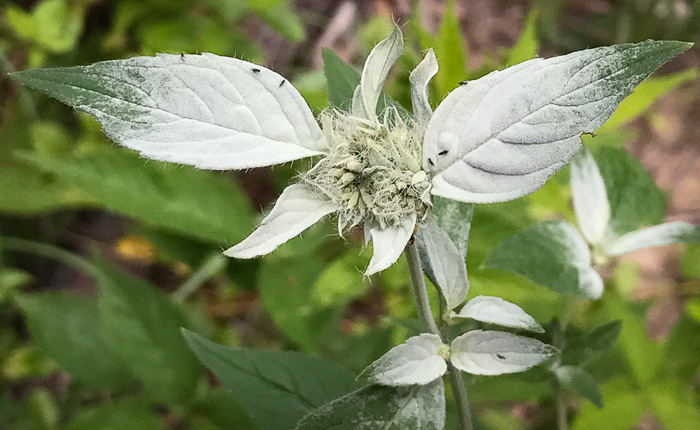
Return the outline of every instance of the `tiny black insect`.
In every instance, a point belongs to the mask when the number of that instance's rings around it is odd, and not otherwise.
[[[448,150],[442,150],[444,151],[440,151],[438,154],[439,156],[443,156],[447,154],[448,154]]]
[[[467,80],[463,80],[465,81],[461,81],[460,80],[459,85],[466,85],[470,82]]]
[[[252,68],[251,71],[252,69],[253,73],[260,73],[261,70],[257,68]]]
[[[287,81],[283,79],[280,83],[279,86],[280,87],[282,87],[285,83]]]
[[[496,354],[496,355],[499,359],[504,360],[506,359],[506,357],[500,354]]]
[[[435,166],[433,161],[429,158],[428,157],[428,162],[431,166]]]
[[[185,55],[186,54],[182,53],[180,55],[182,61],[185,61]]]

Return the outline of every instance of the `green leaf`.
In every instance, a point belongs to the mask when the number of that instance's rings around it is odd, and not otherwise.
[[[102,405],[86,409],[80,410],[70,422],[66,425],[65,430],[93,430],[97,429],[104,430],[159,430],[164,428],[155,412],[150,409],[147,402],[140,399],[131,399],[122,402]]]
[[[692,68],[683,71],[658,77],[652,77],[647,79],[638,85],[632,94],[622,101],[614,113],[602,127],[602,129],[610,129],[615,128],[643,114],[656,100],[686,82],[694,80],[698,74],[696,69]]]
[[[583,369],[577,366],[558,366],[553,371],[558,381],[564,386],[571,389],[588,400],[599,408],[603,408],[603,400],[595,379],[587,372]]]
[[[70,8],[66,0],[45,0],[37,5],[30,15],[18,7],[10,4],[6,12],[7,22],[14,31],[23,38],[35,42],[41,47],[50,51],[58,53],[66,52],[72,49],[82,31],[83,19],[81,11],[77,8]]]
[[[155,400],[170,404],[177,404],[191,397],[199,372],[197,361],[187,346],[180,333],[180,328],[186,325],[185,320],[179,309],[151,284],[143,280],[126,275],[110,267],[102,260],[97,263],[102,273],[98,280],[99,288],[98,308],[103,332],[108,341],[124,362],[143,384],[146,390]]]
[[[568,339],[561,358],[562,363],[566,365],[573,365],[584,366],[598,358],[601,354],[614,345],[620,333],[622,326],[621,321],[617,320],[605,323],[597,327],[589,333]]]
[[[244,238],[254,226],[252,211],[241,189],[233,182],[213,173],[194,169],[190,167],[170,165],[154,161],[147,161],[130,152],[119,150],[111,150],[87,155],[78,155],[67,158],[50,158],[28,155],[24,157],[44,170],[54,173],[60,178],[80,189],[111,210],[141,219],[152,225],[211,242],[223,246],[237,242]]]
[[[29,330],[35,342],[50,356],[54,359],[72,376],[81,382],[93,387],[111,390],[119,390],[134,379],[116,352],[107,342],[100,329],[98,312],[95,302],[67,293],[53,292],[19,296],[15,299],[26,316]]]
[[[243,408],[231,398],[231,395],[228,389],[221,387],[210,390],[205,395],[200,398],[195,407],[197,412],[205,416],[214,424],[223,429],[229,429],[234,430],[238,429],[253,430],[259,430],[259,427],[256,426]]]
[[[533,58],[538,54],[539,49],[539,45],[536,34],[537,24],[539,16],[539,9],[532,8],[525,18],[524,26],[519,38],[514,46],[511,50],[507,60],[507,65],[511,66]]]
[[[314,352],[318,350],[319,342],[325,331],[331,327],[337,331],[336,324],[331,324],[340,317],[337,307],[324,305],[314,300],[319,298],[324,299],[314,289],[319,276],[324,270],[325,265],[313,257],[287,259],[276,262],[267,260],[260,268],[258,286],[263,305],[270,314],[279,330],[291,340],[300,346],[303,351]],[[361,282],[359,273],[355,278],[357,283]]]
[[[322,55],[324,66],[324,72],[327,82],[329,103],[334,106],[345,110],[349,110],[354,91],[360,81],[360,73],[348,65],[333,52],[328,48],[324,47],[322,50]]]
[[[603,429],[608,430],[628,430],[636,425],[645,410],[645,401],[643,397],[634,387],[634,382],[623,378],[618,378],[604,384],[601,391],[606,401],[606,407],[602,409],[588,403],[582,404],[572,424],[571,429],[576,430]]]
[[[18,289],[29,282],[33,277],[29,274],[21,270],[10,268],[0,267],[0,305],[9,298],[15,295]],[[0,238],[0,251],[2,248],[2,241]]]
[[[241,348],[232,348],[217,344],[187,330],[182,330],[185,338],[202,363],[207,366],[232,393],[238,404],[246,410],[256,424],[265,430],[277,430],[290,428],[302,417],[314,409],[350,391],[355,385],[353,375],[347,370],[320,358],[308,356],[297,352],[256,350]]]
[[[294,42],[299,42],[303,41],[305,36],[304,27],[299,17],[289,6],[288,0],[247,0],[247,4],[258,17],[261,20],[282,36]]]
[[[405,429],[444,430],[445,422],[444,385],[441,378],[427,385],[394,388],[374,385],[365,387],[323,406],[305,417],[300,421],[295,430],[394,430]]]
[[[467,246],[473,214],[473,205],[470,203],[466,203],[435,196],[433,199],[433,206],[431,213],[435,219],[438,226],[446,232],[460,252],[464,258],[466,256]]]
[[[611,213],[610,225],[614,232],[620,235],[635,230],[644,225],[656,225],[663,221],[665,209],[664,197],[649,174],[634,156],[622,148],[604,147],[594,149],[593,154],[605,184]]]
[[[523,276],[558,293],[588,298],[599,298],[602,292],[603,286],[600,276],[591,268],[591,257],[587,245],[576,229],[571,225],[562,221],[546,221],[532,226],[508,238],[499,244],[483,262],[485,268],[506,270]]]
[[[700,414],[698,410],[695,391],[692,387],[690,382],[679,381],[670,379],[672,380],[658,380],[651,384],[645,391],[645,393],[650,402],[652,411],[666,430],[678,430],[695,429],[700,428]]]
[[[435,42],[434,48],[436,56],[438,60],[439,70],[434,79],[436,85],[439,98],[443,98],[446,94],[458,86],[460,81],[463,81],[467,77],[466,66],[466,46],[463,39],[458,19],[454,11],[454,0],[450,0],[447,4],[439,30],[439,34]]]

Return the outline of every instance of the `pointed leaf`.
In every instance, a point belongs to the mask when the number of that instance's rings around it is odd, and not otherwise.
[[[432,114],[432,109],[429,102],[428,93],[428,86],[432,78],[438,71],[438,63],[434,52],[431,47],[426,53],[424,58],[413,71],[409,74],[409,80],[411,87],[411,98],[414,117],[419,124],[426,124]]]
[[[590,332],[583,335],[567,339],[565,347],[562,352],[561,361],[563,365],[571,365],[584,366],[598,358],[604,352],[613,346],[619,336],[622,326],[621,321],[617,320],[602,324]]]
[[[315,191],[305,184],[294,184],[286,188],[280,196],[270,213],[265,217],[258,228],[243,241],[225,251],[224,255],[236,258],[252,258],[270,253],[279,246],[301,233],[327,215],[337,210],[336,206],[324,195]]]
[[[591,266],[591,257],[588,246],[573,225],[562,221],[546,221],[532,226],[508,238],[499,244],[483,262],[483,267],[505,270],[524,276],[534,282],[544,286],[555,292],[587,298],[598,298],[602,294],[603,284],[600,277]]]
[[[461,304],[467,296],[469,286],[465,259],[448,234],[437,225],[431,216],[427,224],[418,229],[416,236],[416,242],[424,271],[433,284],[439,289],[447,304],[446,312],[448,312]]]
[[[497,297],[481,296],[477,296],[467,302],[457,315],[453,316],[457,318],[468,318],[487,323],[513,328],[527,330],[539,333],[544,333],[543,327],[521,308],[514,304]]]
[[[431,333],[425,333],[412,337],[404,343],[393,348],[369,366],[358,376],[358,380],[365,380],[370,383],[389,386],[426,385],[443,375],[447,369],[446,361],[439,353],[443,344],[439,336]]]
[[[289,351],[258,350],[243,348],[234,348],[216,344],[193,332],[184,330],[183,333],[190,346],[202,363],[208,367],[231,392],[239,405],[245,409],[257,425],[264,430],[276,430],[292,428],[299,419],[316,408],[347,393],[355,387],[352,374],[348,370],[320,358]]]
[[[564,386],[571,389],[588,400],[599,408],[603,408],[603,399],[595,379],[590,374],[580,367],[576,366],[558,366],[553,371],[558,381]]]
[[[587,148],[583,147],[571,160],[570,179],[574,207],[579,227],[590,244],[602,244],[610,219],[610,207],[604,182],[594,158]]]
[[[620,237],[605,245],[605,252],[609,255],[618,255],[649,247],[663,246],[676,243],[693,243],[700,242],[700,226],[696,226],[682,221],[676,221],[646,228],[628,233]]]
[[[394,25],[391,33],[374,47],[367,58],[362,70],[360,83],[354,91],[352,103],[352,109],[353,115],[365,118],[371,120],[376,120],[376,109],[380,94],[385,81],[390,69],[399,57],[403,49],[403,36],[398,26]]]
[[[473,204],[461,202],[436,196],[433,200],[433,207],[431,213],[435,219],[438,226],[448,234],[464,259],[466,258],[467,244],[469,236],[473,214]]]
[[[146,158],[192,165],[199,168],[219,170],[240,169],[277,164],[322,153],[328,149],[321,131],[308,106],[299,93],[283,77],[268,69],[241,60],[208,54],[196,55],[178,55],[160,54],[155,57],[136,57],[131,59],[100,62],[89,66],[26,70],[12,75],[18,81],[96,117],[102,124],[107,135],[118,143],[138,151]]]
[[[545,344],[537,340],[504,332],[473,330],[454,339],[451,346],[452,351],[450,360],[455,367],[465,372],[477,375],[496,375],[521,372],[546,361],[557,352],[556,348]]]
[[[465,80],[467,73],[466,67],[467,57],[467,51],[461,29],[459,20],[455,13],[454,0],[450,0],[446,5],[439,29],[439,34],[433,44],[440,69],[435,78],[436,89],[440,100],[450,91],[457,87],[460,81]]]
[[[533,58],[538,54],[539,46],[536,35],[537,23],[539,15],[539,10],[535,8],[532,8],[525,17],[523,29],[516,43],[512,49],[508,57],[507,64],[511,66]]]
[[[389,387],[374,385],[365,387],[323,406],[305,417],[299,422],[295,430],[398,430],[409,429],[432,430],[444,430],[446,416],[445,411],[444,385],[442,379],[438,379],[428,385],[403,387]]]
[[[360,81],[360,74],[347,64],[328,48],[324,47],[322,50],[322,56],[324,67],[324,72],[327,83],[329,103],[333,106],[344,110],[348,110],[353,97],[353,93]]]
[[[112,150],[97,153],[60,158],[53,158],[24,155],[28,160],[86,193],[110,210],[138,218],[152,225],[189,236],[193,236],[216,244],[231,243],[242,239],[253,226],[253,215],[250,205],[241,189],[233,182],[219,175],[187,167],[166,165],[156,162],[148,162],[127,151]]]
[[[416,223],[416,215],[414,214],[405,219],[400,225],[383,228],[370,228],[370,234],[372,238],[373,246],[373,255],[365,272],[365,276],[369,276],[387,268],[397,261],[409,240],[413,234]]]
[[[496,71],[451,92],[436,109],[426,130],[423,166],[434,174],[432,194],[467,202],[488,203],[512,200],[530,193],[542,186],[549,177],[564,166],[580,147],[580,134],[594,131],[609,117],[623,98],[630,94],[634,87],[663,63],[692,45],[687,43],[670,41],[647,41],[636,44],[626,44],[586,50],[545,60],[533,59],[501,71]]]

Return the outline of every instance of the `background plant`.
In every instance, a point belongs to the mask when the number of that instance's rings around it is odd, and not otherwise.
[[[280,423],[259,421],[279,415],[252,411],[233,390],[241,410],[222,388],[208,384],[177,330],[182,325],[223,343],[261,348],[299,349],[357,371],[414,331],[408,282],[402,262],[369,283],[360,282],[356,267],[365,267],[369,255],[357,255],[362,238],[350,237],[348,245],[327,236],[333,226],[322,225],[261,262],[222,261],[219,257],[220,238],[236,243],[254,226],[256,209],[275,196],[299,166],[277,168],[271,177],[261,174],[268,188],[253,190],[249,179],[242,178],[242,186],[221,175],[143,161],[111,148],[93,121],[3,81],[2,157],[0,173],[4,260],[2,320],[3,402],[1,423],[17,428],[94,428],[110,419],[121,427],[279,428]],[[585,368],[600,382],[607,407],[601,410],[583,402],[573,418],[573,428],[630,428],[641,419],[671,428],[685,428],[697,418],[693,378],[697,371],[697,251],[693,246],[670,251],[681,258],[682,266],[650,300],[639,302],[638,266],[626,260],[607,277],[607,290],[618,291],[595,302],[575,302],[567,325],[569,345],[582,345],[570,355],[593,363]],[[259,60],[229,33],[234,19],[270,21],[256,10],[246,9],[226,19],[214,1],[198,7],[182,44],[176,44],[177,17],[193,11],[191,3],[146,4],[130,19],[127,5],[114,7],[98,2],[59,2],[73,19],[43,21],[36,31],[45,31],[50,24],[82,21],[82,31],[56,31],[75,38],[66,47],[44,47],[45,35],[25,36],[33,28],[8,7],[3,12],[4,69],[81,64],[142,53],[212,51],[228,56],[246,50],[245,59]],[[532,196],[511,203],[476,207],[468,260],[472,289],[470,295],[497,295],[519,304],[539,321],[547,321],[565,308],[564,299],[522,278],[479,266],[500,241],[542,219],[575,219],[567,204],[568,175],[565,171]],[[462,52],[458,21],[448,12],[438,32],[408,25],[407,36],[422,47],[435,46],[441,68],[435,84],[436,101],[460,81],[555,48],[565,52],[582,47],[624,41],[607,35],[605,19],[596,19],[582,32],[547,33],[552,23],[565,22],[575,3],[560,3],[558,16],[544,4],[525,21],[530,23],[512,52],[504,51],[485,60],[471,57],[468,71],[463,58],[445,52]],[[630,131],[647,138],[676,127],[673,115],[644,113],[654,128],[618,128],[641,114],[658,96],[696,76],[690,69],[647,80],[596,137],[588,139],[596,160],[621,160],[601,169],[602,178],[615,178],[622,169],[636,198],[622,199],[621,218],[634,228],[662,222],[664,197],[631,156],[616,147],[634,140]],[[485,428],[530,428],[554,421],[547,374],[535,372],[522,376],[467,379],[477,418]],[[648,339],[644,317],[658,309],[683,309],[665,341]],[[286,73],[317,108],[324,104],[324,75]],[[362,27],[358,60],[387,31],[389,19],[375,18]],[[329,364],[337,390],[308,397],[319,405],[352,388],[352,378]],[[251,372],[244,372],[228,386],[246,384],[246,392],[269,393],[270,384],[249,379]],[[396,75],[386,91],[403,104],[408,100],[407,78]],[[97,279],[100,293],[96,303],[90,283],[65,267],[75,267]],[[289,399],[282,409],[302,416],[310,405]],[[407,71],[421,58],[418,45],[401,59]],[[597,324],[615,319],[623,320],[619,343],[607,352],[618,326]],[[680,35],[649,33],[630,37],[697,37],[697,26]],[[536,418],[520,420],[517,411],[535,403]],[[116,263],[140,276],[140,281],[125,276],[112,268]],[[611,16],[634,15],[625,8],[611,3]],[[696,103],[690,90],[677,106]],[[675,28],[660,25],[633,25],[633,29]],[[173,372],[164,379],[152,370],[165,368]],[[647,18],[661,22],[664,15],[652,11]],[[677,22],[692,23],[693,10]],[[37,295],[27,293],[48,289],[65,290]],[[542,36],[546,44],[538,48],[534,34]],[[100,207],[126,216],[105,215]],[[649,317],[652,327],[660,327],[659,320]],[[571,410],[579,403],[571,396]]]

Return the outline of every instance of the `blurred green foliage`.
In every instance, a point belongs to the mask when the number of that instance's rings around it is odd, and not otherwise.
[[[259,405],[279,391],[250,370],[264,360],[283,378],[300,378],[301,391],[317,387],[308,381],[340,381],[337,391],[314,392],[313,403],[291,411],[289,420],[351,388],[346,367],[356,372],[409,335],[415,325],[406,269],[403,260],[368,283],[357,268],[367,265],[360,234],[339,241],[331,224],[320,224],[260,261],[230,261],[212,272],[211,255],[246,236],[259,218],[257,214],[294,175],[298,166],[282,166],[267,174],[214,173],[144,160],[110,144],[94,120],[8,81],[4,73],[32,67],[64,66],[159,52],[210,52],[274,64],[246,29],[259,28],[292,47],[304,43],[310,17],[298,13],[286,0],[118,0],[42,0],[0,4],[0,230],[0,429],[154,429],[279,428],[273,414],[256,414],[251,402]],[[665,340],[649,339],[644,319],[654,303],[629,300],[637,281],[636,265],[625,262],[607,280],[607,291],[599,302],[580,302],[565,335],[571,341],[567,357],[598,382],[605,408],[581,401],[571,428],[629,429],[649,413],[668,430],[698,428],[697,359],[700,354],[700,247],[691,244],[682,256],[682,271],[669,296],[683,298],[684,311]],[[567,31],[564,0],[535,2],[516,43],[484,58],[479,68],[470,67],[460,22],[451,1],[435,34],[422,27],[417,5],[406,27],[406,50],[387,85],[387,103],[400,103],[410,110],[407,72],[421,60],[421,50],[434,46],[441,69],[430,87],[434,105],[461,81],[475,79],[491,71],[526,60],[544,48],[565,52],[590,46],[658,37],[697,40],[700,34],[700,1],[687,2],[689,9],[680,17],[668,2],[635,2],[610,2],[610,13],[593,16],[585,33]],[[512,300],[543,323],[561,314],[565,298],[515,275],[481,268],[482,261],[502,240],[545,218],[573,220],[566,169],[531,196],[510,203],[475,206],[467,259],[472,295],[489,294]],[[649,78],[623,104],[595,138],[585,136],[602,170],[614,200],[613,215],[621,232],[661,221],[666,199],[635,158],[620,148],[631,136],[625,125],[652,109],[654,101],[698,76],[695,68]],[[523,401],[538,403],[551,423],[551,394],[544,371],[495,378],[469,377],[470,397],[484,429],[552,428],[545,424],[518,421],[505,408]],[[289,77],[316,111],[330,104],[345,107],[359,76],[332,52],[323,50],[324,71],[305,71],[303,62],[278,71]],[[234,347],[292,349],[320,356],[337,364],[299,354],[297,367],[271,364],[283,352],[234,349],[241,371],[238,375],[217,374],[216,360],[231,359],[233,351],[207,341],[193,332]],[[387,33],[392,18],[381,15],[368,20],[355,34],[361,52]],[[179,328],[189,327],[188,341],[205,347],[197,352],[234,396],[204,375]],[[599,401],[587,377],[575,369],[569,395]],[[632,182],[639,191],[615,198],[617,190]],[[300,398],[275,397],[284,409]],[[195,293],[176,292],[184,284],[200,288]],[[90,219],[111,233],[89,230]],[[619,339],[610,350],[612,331],[619,330]],[[320,375],[316,365],[335,370]]]

